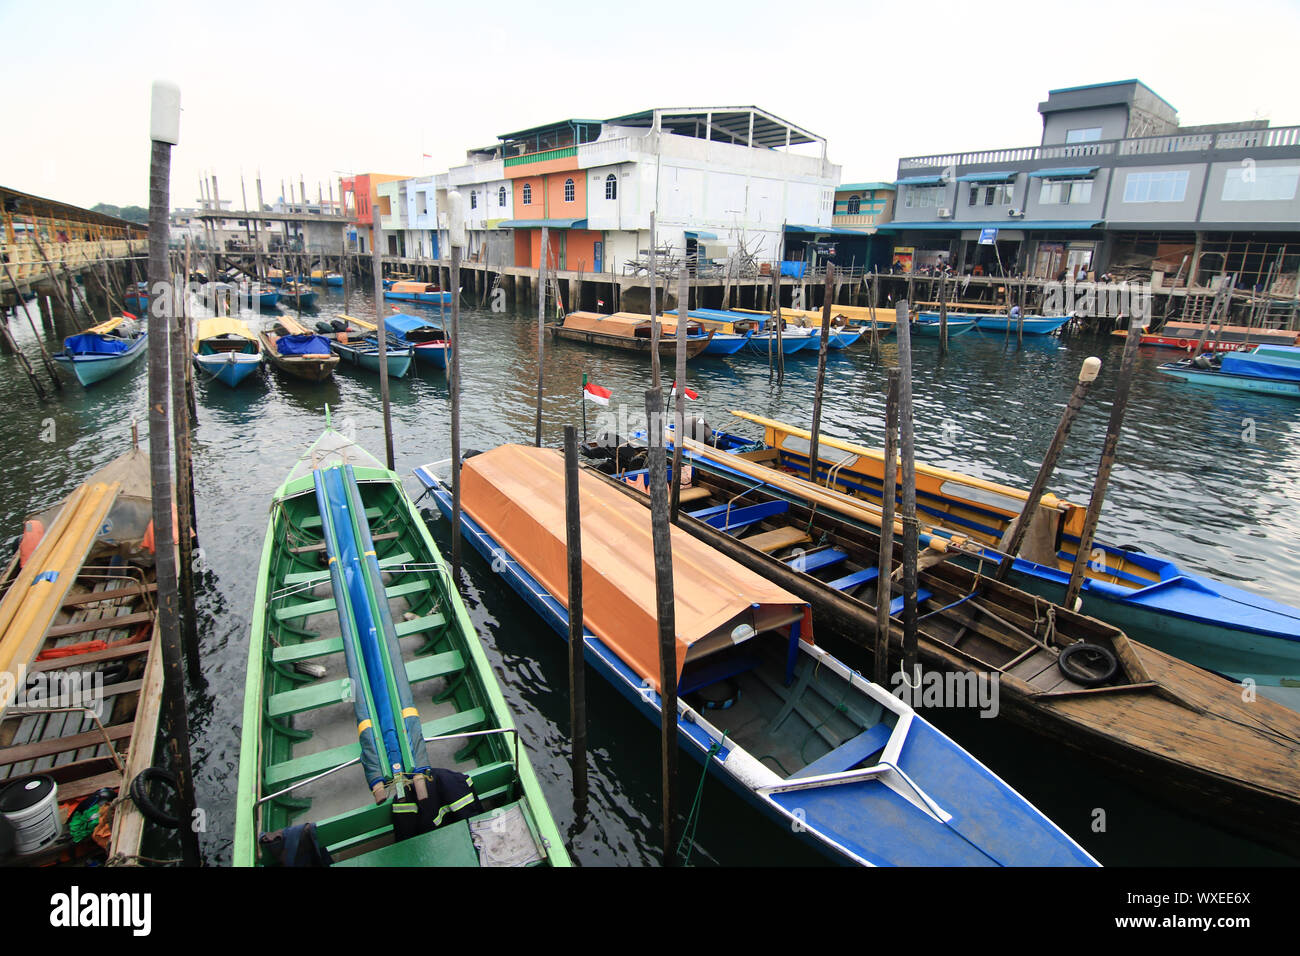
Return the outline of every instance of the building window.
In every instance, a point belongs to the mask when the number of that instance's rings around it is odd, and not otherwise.
[[[1096,142],[1101,140],[1102,127],[1092,127],[1090,128],[1083,128],[1071,129],[1067,131],[1065,140],[1066,144],[1075,143]]]
[[[1182,202],[1185,197],[1188,178],[1188,170],[1154,172],[1130,173],[1126,176],[1123,203],[1168,202]]]
[[[1013,200],[1013,186],[1008,183],[995,183],[997,184],[979,185],[973,183],[970,187],[968,206],[987,205],[1009,205]]]
[[[947,188],[941,185],[922,187],[910,186],[906,187],[905,207],[910,208],[939,208],[945,205]]]
[[[473,209],[477,208],[477,195],[475,191],[471,191],[470,198],[471,202],[470,204],[470,208]]]
[[[531,205],[532,193],[531,184],[525,183],[522,188],[522,205]]]
[[[506,206],[506,190],[504,186],[500,186],[498,192],[498,204],[501,208]]]
[[[1221,197],[1223,201],[1287,201],[1295,198],[1300,177],[1300,166],[1278,166],[1266,167],[1253,164],[1229,169],[1226,174]]]
[[[1086,204],[1091,202],[1093,179],[1060,179],[1058,180],[1045,180],[1042,185],[1040,193],[1039,202],[1044,205],[1067,204]]]
[[[617,179],[615,175],[611,173],[605,178],[605,199],[610,200],[617,199]]]
[[[851,195],[847,204],[847,214],[852,215],[856,215],[860,213],[861,203],[860,197],[857,195]]]
[[[575,184],[572,178],[565,179],[564,188],[564,200],[567,204],[575,201]]]

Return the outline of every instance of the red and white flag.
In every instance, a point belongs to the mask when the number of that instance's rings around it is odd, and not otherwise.
[[[699,399],[699,393],[687,387],[683,387],[683,392],[687,399],[693,401]],[[676,397],[677,389],[677,384],[674,380],[670,396],[670,400]]]
[[[610,390],[592,383],[588,382],[586,374],[583,375],[583,395],[584,399],[593,401],[601,405],[608,405],[613,393]]]

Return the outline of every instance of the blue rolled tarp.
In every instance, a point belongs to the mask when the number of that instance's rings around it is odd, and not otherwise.
[[[277,353],[284,356],[305,355],[330,355],[330,349],[328,341],[318,335],[308,333],[306,334],[280,336],[276,342]]]
[[[64,339],[64,347],[67,352],[73,354],[119,354],[127,351],[131,346],[132,342],[117,337],[100,335],[95,333],[83,333]]]
[[[802,278],[806,269],[806,263],[802,261],[781,261],[781,276],[786,277]]]

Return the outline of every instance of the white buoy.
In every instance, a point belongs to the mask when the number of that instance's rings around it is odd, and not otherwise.
[[[20,855],[33,854],[59,839],[62,831],[57,799],[57,783],[49,776],[38,776],[14,783],[0,794],[0,814],[13,826],[15,833],[15,852]]]

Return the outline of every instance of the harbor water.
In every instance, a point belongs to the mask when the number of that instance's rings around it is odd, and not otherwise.
[[[1292,604],[1300,604],[1300,404],[1278,397],[1225,393],[1168,379],[1155,369],[1175,353],[1143,349],[1097,538],[1168,557],[1186,568]],[[327,404],[336,427],[353,427],[359,442],[381,458],[384,442],[377,376],[341,367],[332,380],[315,386],[265,371],[235,389],[199,380],[193,448],[200,572],[199,616],[206,688],[190,696],[190,723],[205,857],[213,865],[230,862],[248,635],[259,559],[273,492],[324,425]],[[463,592],[560,827],[581,865],[649,866],[659,862],[659,733],[603,681],[588,680],[591,806],[576,826],[569,793],[567,649],[471,548],[466,547]],[[1021,487],[1030,485],[1084,358],[1098,354],[1103,367],[1050,486],[1059,496],[1086,503],[1097,466],[1123,341],[1097,336],[1035,337],[972,332],[954,338],[944,358],[935,339],[913,343],[917,460]],[[1062,751],[1007,720],[946,713],[934,720],[1109,866],[1294,863],[1273,850],[1147,795],[1086,755]],[[0,404],[5,410],[0,512],[6,555],[16,547],[23,517],[56,501],[130,445],[133,421],[146,441],[147,362],[87,390],[67,376],[61,393],[41,404],[12,356],[0,356]],[[467,305],[462,311],[462,448],[471,450],[532,441],[537,377],[536,309],[497,313]],[[767,356],[744,351],[731,358],[699,358],[689,365],[688,384],[701,395],[691,408],[714,426],[760,438],[758,430],[727,413],[738,408],[808,428],[817,364],[815,351],[789,357],[781,386],[769,374]],[[682,761],[679,805],[699,810],[689,862],[701,865],[821,864],[824,860],[710,779],[701,786],[699,765]],[[650,363],[638,354],[546,340],[544,444],[559,446],[564,424],[582,425],[582,376],[614,393],[609,409],[587,406],[589,430],[624,404],[632,417],[643,413]],[[886,369],[898,360],[892,337],[874,351],[866,340],[828,357],[823,433],[874,446],[881,444]],[[390,385],[396,464],[414,498],[421,490],[411,471],[450,457],[448,388],[442,371],[422,366]],[[371,295],[321,289],[320,313],[375,317]],[[86,319],[66,316],[55,331],[38,332],[51,352]],[[10,322],[20,346],[36,360],[35,337],[20,312]],[[428,508],[437,542],[446,549],[450,529]],[[405,310],[437,317],[439,309],[406,304]],[[273,317],[247,315],[256,329]]]

